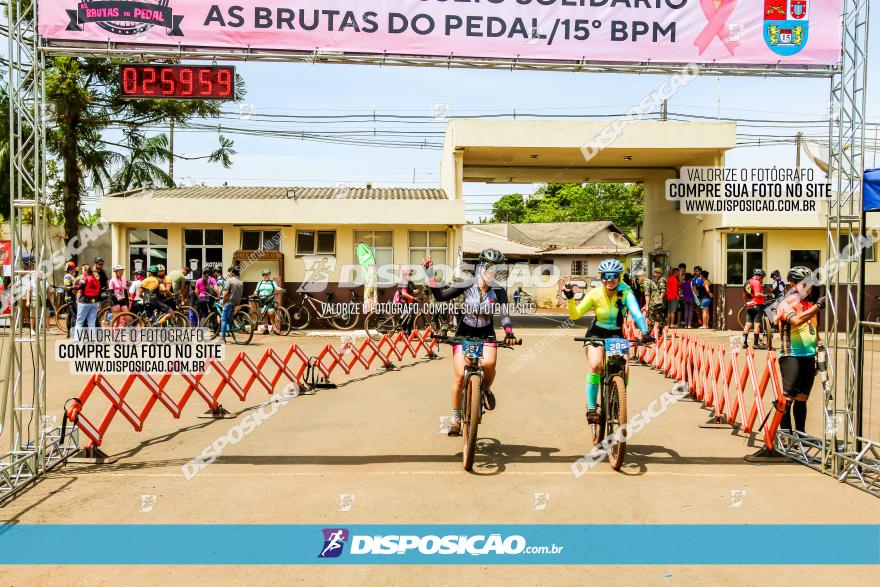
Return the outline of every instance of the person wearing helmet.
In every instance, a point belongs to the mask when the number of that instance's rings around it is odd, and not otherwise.
[[[161,301],[171,309],[176,309],[177,305],[173,293],[173,284],[166,272],[166,267],[162,264],[156,264],[157,274],[156,276],[159,283],[159,293],[161,297]]]
[[[648,342],[652,341],[645,318],[630,287],[620,281],[624,269],[622,263],[616,259],[605,259],[600,263],[598,268],[602,286],[594,288],[587,292],[579,302],[574,301],[575,289],[569,278],[563,281],[563,292],[568,301],[569,316],[573,320],[577,320],[589,311],[595,311],[596,320],[585,336],[604,338],[602,339],[623,337],[622,328],[627,309],[642,333],[642,339]],[[599,415],[597,409],[597,401],[602,369],[605,361],[605,348],[588,345],[585,347],[588,365],[588,373],[586,377],[586,416],[589,424],[599,423]]]
[[[753,339],[755,348],[763,348],[759,342],[759,338],[761,326],[761,319],[765,310],[765,302],[763,280],[765,276],[763,269],[757,268],[753,270],[753,275],[748,281],[745,286],[744,294],[746,297],[746,321],[742,333],[743,339],[742,348],[748,348],[748,332],[753,329]]]
[[[400,312],[400,326],[404,333],[408,335],[411,333],[413,324],[415,320],[416,315],[413,309],[416,300],[415,295],[415,287],[412,279],[412,269],[408,267],[401,268],[401,274],[392,302],[395,306],[396,310]]]
[[[137,313],[141,311],[143,306],[143,301],[140,295],[142,283],[145,277],[144,272],[138,271],[134,273],[134,278],[128,289],[131,311]]]
[[[141,283],[139,291],[139,296],[143,301],[144,307],[152,318],[156,310],[164,314],[170,314],[172,310],[166,303],[166,299],[161,290],[161,282],[159,278],[160,265],[150,265],[147,270],[148,276]]]
[[[73,336],[73,328],[76,322],[76,293],[75,285],[77,278],[77,265],[74,261],[67,262],[66,272],[63,278],[63,282],[64,302],[67,306],[67,327],[68,337]]]
[[[112,316],[115,318],[121,311],[128,309],[129,304],[128,299],[128,284],[124,276],[124,266],[117,264],[112,267],[114,276],[110,280],[108,284]]]
[[[778,305],[776,314],[781,338],[779,365],[785,403],[780,429],[804,433],[807,414],[807,402],[814,383],[817,368],[816,361],[819,342],[818,331],[818,313],[826,306],[825,297],[820,297],[814,305],[808,299],[812,292],[812,271],[807,267],[795,266],[788,273],[788,292]],[[773,452],[764,448],[752,457],[765,457],[774,456]],[[792,428],[792,413],[794,417],[794,428]]]
[[[77,311],[76,329],[78,330],[84,327],[95,328],[97,325],[98,311],[98,307],[102,291],[100,285],[99,275],[93,268],[88,265],[83,265],[81,274],[76,283],[79,293]]]
[[[258,330],[267,335],[272,330],[278,331],[279,330],[276,318],[276,294],[281,291],[281,287],[273,280],[270,268],[264,268],[261,273],[261,281],[257,284],[253,295],[258,298],[254,303],[259,304],[260,308],[266,310],[264,314],[266,323],[257,325]]]
[[[771,274],[771,278],[773,279],[773,283],[771,287],[771,291],[774,298],[778,300],[782,299],[784,295],[786,290],[786,286],[785,281],[782,279],[780,270],[774,270]]]
[[[461,297],[463,301],[462,311],[457,322],[455,336],[485,340],[482,363],[484,374],[483,384],[485,407],[489,411],[495,408],[496,400],[491,388],[496,372],[497,348],[494,320],[495,308],[499,310],[501,324],[505,333],[504,343],[516,342],[508,310],[508,300],[504,280],[504,255],[496,249],[485,249],[480,254],[474,278],[453,285],[447,288],[441,288],[434,275],[432,258],[428,257],[423,261],[433,298],[439,302],[448,301]],[[453,352],[454,379],[452,389],[452,419],[449,432],[449,436],[458,436],[461,432],[461,402],[466,359],[460,345],[455,345]]]

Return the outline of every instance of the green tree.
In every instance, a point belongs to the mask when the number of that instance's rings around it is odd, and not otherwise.
[[[526,200],[519,194],[510,194],[503,197],[493,206],[493,220],[497,222],[507,222],[506,217],[510,217],[509,222],[535,223],[542,222],[580,222],[609,220],[625,231],[632,231],[643,221],[643,210],[644,190],[642,184],[568,184],[550,183],[542,186],[536,190],[535,196]]]
[[[493,222],[522,223],[526,212],[525,203],[525,199],[523,195],[518,193],[510,194],[504,196],[494,203],[492,208],[493,214],[490,221]]]
[[[115,189],[129,189],[151,185],[172,186],[174,181],[160,166],[171,157],[165,135],[147,136],[146,128],[152,125],[166,125],[172,121],[179,126],[185,126],[189,119],[219,116],[221,106],[220,101],[148,100],[128,100],[121,97],[117,76],[121,61],[103,58],[78,58],[62,56],[47,60],[46,99],[54,115],[53,125],[47,136],[49,150],[59,158],[61,173],[59,194],[64,218],[65,238],[71,238],[78,232],[82,194],[89,186],[102,192]],[[232,142],[220,136],[220,145],[217,151],[204,157],[227,166],[231,165]],[[123,129],[124,143],[112,143],[104,140],[104,134],[111,129]],[[243,95],[243,83],[237,79],[237,93]],[[112,147],[121,148],[126,154]]]

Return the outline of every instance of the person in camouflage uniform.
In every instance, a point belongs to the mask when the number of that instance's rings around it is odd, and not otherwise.
[[[659,324],[661,329],[665,321],[665,315],[666,299],[665,295],[666,285],[666,280],[663,276],[662,269],[658,267],[654,269],[653,275],[655,279],[646,279],[643,285],[646,298],[646,314],[651,324]]]

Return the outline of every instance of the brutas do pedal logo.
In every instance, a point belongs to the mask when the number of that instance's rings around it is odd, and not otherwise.
[[[175,16],[168,0],[80,0],[75,10],[65,10],[70,20],[67,31],[82,31],[85,24],[95,23],[103,29],[116,35],[129,37],[147,32],[154,26],[164,27],[170,36],[183,36],[180,26],[183,16]]]

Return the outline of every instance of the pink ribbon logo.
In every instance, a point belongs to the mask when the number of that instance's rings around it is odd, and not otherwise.
[[[719,38],[732,56],[740,42],[730,40],[730,29],[727,22],[736,8],[736,0],[720,0],[720,4],[715,0],[700,0],[701,7],[708,22],[706,26],[693,43],[698,47],[701,56],[715,38]]]

